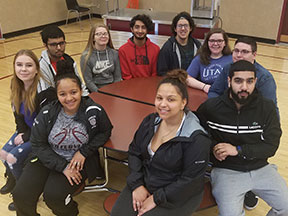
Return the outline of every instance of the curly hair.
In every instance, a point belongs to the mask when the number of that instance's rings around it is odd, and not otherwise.
[[[144,23],[145,27],[146,25],[147,32],[149,32],[153,31],[154,27],[153,23],[151,19],[148,15],[144,14],[139,14],[135,16],[131,19],[130,24],[130,28],[133,28],[137,20],[138,20]]]
[[[169,71],[166,75],[164,79],[162,79],[157,88],[157,91],[161,85],[166,83],[170,83],[172,85],[176,87],[176,91],[178,92],[182,99],[186,99],[187,102],[185,106],[185,110],[188,103],[188,94],[186,80],[188,75],[186,71],[182,69],[176,69]]]
[[[182,11],[184,12],[181,12],[174,17],[172,22],[171,29],[171,30],[175,37],[177,34],[177,32],[175,30],[177,26],[178,21],[181,19],[186,19],[189,23],[191,29],[192,29],[190,33],[189,32],[189,37],[190,37],[196,26],[191,16],[188,12]]]

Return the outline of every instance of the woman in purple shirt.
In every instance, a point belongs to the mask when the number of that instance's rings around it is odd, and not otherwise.
[[[192,61],[190,65],[187,70],[189,75],[187,79],[187,83],[190,87],[202,90],[207,93],[208,93],[210,87],[222,71],[225,65],[232,62],[231,50],[228,43],[228,37],[224,30],[216,28],[218,29],[212,29],[208,32],[203,44],[199,50],[198,54]]]

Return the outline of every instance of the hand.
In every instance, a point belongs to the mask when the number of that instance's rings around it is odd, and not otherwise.
[[[79,152],[81,151],[77,151],[74,155],[70,162],[68,166],[68,169],[72,170],[75,169],[78,171],[81,171],[83,168],[85,161],[86,158]]]
[[[67,167],[66,168],[63,172],[63,173],[66,177],[68,180],[70,184],[71,185],[73,186],[74,185],[73,182],[77,184],[77,185],[81,183],[82,176],[80,172],[78,170],[74,169],[72,170]]]
[[[156,205],[153,198],[153,195],[150,195],[144,202],[140,210],[138,210],[138,215],[136,216],[141,216],[145,213],[156,207]]]
[[[218,143],[213,149],[213,153],[217,160],[221,161],[225,160],[227,156],[236,156],[238,153],[236,146],[234,146],[228,143]]]
[[[134,211],[139,211],[139,210],[141,207],[143,203],[147,198],[148,196],[149,198],[150,194],[147,189],[143,186],[140,186],[136,188],[132,193],[133,207]]]
[[[24,133],[19,133],[14,139],[14,143],[15,145],[19,145],[24,143],[22,136]]]
[[[212,85],[206,84],[203,90],[204,92],[208,94],[209,90],[211,86]]]

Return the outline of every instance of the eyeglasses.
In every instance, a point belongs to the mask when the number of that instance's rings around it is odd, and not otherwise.
[[[50,43],[47,45],[55,48],[59,46],[61,47],[65,45],[67,43],[64,41],[60,41],[62,42],[54,43]]]
[[[94,35],[98,37],[104,36],[104,37],[108,36],[108,32],[96,32]]]
[[[249,53],[252,53],[254,51],[250,51],[245,49],[243,50],[235,49],[231,51],[235,52],[233,53],[239,54],[240,52],[241,55],[245,55]]]
[[[220,44],[224,42],[224,40],[222,39],[216,40],[212,39],[207,41],[212,44],[217,43],[215,44]]]
[[[189,24],[177,24],[177,26],[176,27],[180,29],[182,29],[184,27],[186,29],[190,28],[189,27]]]

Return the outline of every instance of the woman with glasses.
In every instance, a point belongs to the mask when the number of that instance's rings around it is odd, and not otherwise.
[[[217,29],[212,29],[208,32],[203,44],[199,50],[198,54],[192,61],[190,65],[187,70],[189,75],[187,79],[187,85],[193,88],[199,89],[207,93],[208,93],[210,87],[222,71],[225,65],[232,62],[231,50],[228,43],[228,37],[224,30],[216,28]]]
[[[197,52],[201,45],[199,41],[191,36],[193,31],[196,26],[194,22],[189,13],[185,12],[181,12],[174,17],[172,22],[171,29],[173,34],[163,46],[160,51],[158,58],[157,69],[157,74],[161,76],[165,75],[169,71],[175,69],[182,69],[187,70],[187,69]]]
[[[96,25],[91,28],[87,45],[81,57],[81,61],[80,65],[84,80],[90,92],[94,92],[98,90],[102,86],[116,82],[121,80],[121,72],[119,60],[118,56],[118,52],[114,48],[112,42],[111,36],[109,30],[106,25]]]

